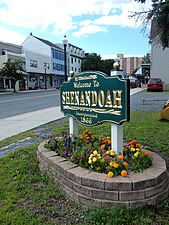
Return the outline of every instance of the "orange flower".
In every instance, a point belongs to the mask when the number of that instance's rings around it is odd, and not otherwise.
[[[102,149],[106,148],[105,147],[105,145],[104,144],[99,147]]]
[[[123,165],[127,167],[128,165],[128,163],[124,161],[123,164]]]
[[[150,155],[150,152],[146,152],[148,151],[144,152],[143,151],[143,156],[148,155]]]
[[[119,166],[116,162],[115,164],[114,162],[113,167],[117,169]]]
[[[129,147],[132,143],[133,142],[128,142]]]
[[[107,144],[108,143],[109,146],[111,144],[111,140],[108,140]]]
[[[122,176],[125,177],[127,176],[127,171],[126,170],[122,170],[121,173]]]
[[[125,159],[124,158],[124,156],[122,155],[120,155],[117,157],[121,160]]]
[[[138,141],[134,139],[130,142],[132,142],[132,144],[134,144]]]
[[[108,172],[108,177],[111,178],[114,176],[113,172],[109,171],[111,172]]]
[[[141,148],[141,144],[137,143],[136,146],[136,148]]]

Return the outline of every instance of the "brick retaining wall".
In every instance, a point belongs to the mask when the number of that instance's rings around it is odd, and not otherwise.
[[[86,169],[79,167],[71,162],[60,156],[56,156],[55,152],[47,150],[44,146],[44,141],[38,147],[37,157],[39,161],[40,169],[47,172],[51,178],[53,178],[59,185],[62,190],[70,197],[80,202],[89,206],[93,206],[124,205],[128,208],[150,204],[151,205],[156,205],[159,201],[164,199],[169,196],[169,175],[166,168],[166,164],[164,160],[158,155],[152,152],[150,153],[153,157],[153,162],[152,166],[141,173],[135,173],[131,174],[126,177],[119,176],[111,178],[108,178],[106,174],[94,172],[92,172]]]

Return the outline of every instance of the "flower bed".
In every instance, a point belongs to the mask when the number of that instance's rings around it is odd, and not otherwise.
[[[45,148],[45,141],[38,146],[37,157],[39,161],[40,169],[47,172],[50,178],[54,179],[60,187],[62,191],[70,197],[90,207],[93,206],[105,206],[112,205],[116,206],[120,205],[124,205],[128,208],[144,205],[156,205],[159,201],[168,197],[169,195],[169,179],[166,167],[165,161],[158,155],[152,152],[149,152],[153,158],[152,165],[150,168],[146,169],[142,172],[135,173],[131,173],[125,177],[119,176],[115,176],[113,179],[108,177],[106,173],[100,173],[89,170],[85,168],[80,167],[63,157],[58,156],[55,152]]]
[[[66,133],[54,135],[53,137],[46,142],[45,147],[53,151],[55,151],[58,156],[64,157],[68,160],[84,168],[85,168],[102,173],[106,173],[110,178],[118,175],[125,176],[132,172],[140,172],[147,168],[149,168],[152,164],[152,157],[148,151],[142,151],[141,146],[137,141],[138,140],[133,140],[129,142],[124,146],[123,151],[118,156],[111,148],[111,142],[110,137],[98,137],[94,136],[92,132],[87,129],[77,138],[72,140],[72,138]]]
[[[61,136],[60,134],[56,135],[46,142],[41,143],[38,148],[38,154],[37,154],[41,169],[47,171],[51,178],[57,181],[61,188],[68,196],[72,197],[80,202],[90,206],[106,206],[110,204],[117,205],[124,205],[128,208],[147,204],[155,205],[160,200],[168,197],[169,193],[169,180],[165,162],[160,156],[152,152],[143,150],[140,144],[135,140],[128,142],[124,147],[123,152],[117,156],[114,151],[111,150],[111,141],[109,137],[104,137],[96,138],[90,130],[85,130],[79,138],[73,140],[65,133]]]

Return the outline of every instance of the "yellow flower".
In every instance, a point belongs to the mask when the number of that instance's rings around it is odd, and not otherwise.
[[[115,155],[114,151],[111,150],[109,151],[111,156],[115,156]]]
[[[97,150],[93,151],[93,155],[95,155],[95,156],[99,153],[96,151]]]
[[[136,151],[134,150],[136,149],[132,147],[130,150],[132,152]]]
[[[109,164],[112,168],[114,164],[114,162],[111,162]]]
[[[138,151],[134,154],[134,158],[135,156],[136,158],[139,156],[139,152]]]
[[[91,164],[92,162],[91,158],[90,160],[89,158],[88,163]]]
[[[100,157],[100,154],[97,154],[97,157]]]
[[[95,156],[93,159],[93,162],[96,162],[97,160],[97,158]]]
[[[106,151],[107,156],[109,153],[109,151]]]
[[[109,171],[111,172],[108,172],[108,177],[111,178],[114,176],[113,172]]]
[[[141,149],[137,148],[136,147],[136,151],[139,151]]]
[[[92,154],[90,155],[91,159],[94,155]]]
[[[103,158],[99,161],[103,163],[105,160]]]

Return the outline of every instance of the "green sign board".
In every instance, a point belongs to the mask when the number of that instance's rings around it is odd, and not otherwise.
[[[78,74],[72,78],[68,81],[63,83],[60,90],[61,98],[61,110],[65,115],[69,115],[73,117],[80,123],[84,125],[96,125],[103,122],[108,121],[118,124],[121,124],[126,121],[130,121],[130,93],[129,80],[125,79],[121,79],[117,76],[109,76],[101,72],[93,71],[86,71]]]

